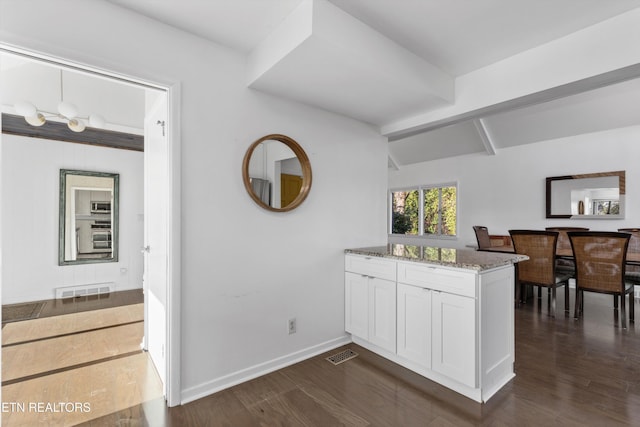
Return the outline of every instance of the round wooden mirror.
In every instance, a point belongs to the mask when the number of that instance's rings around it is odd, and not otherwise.
[[[244,156],[243,165],[243,179],[246,190],[253,200],[260,206],[270,211],[283,212],[292,210],[301,204],[307,196],[310,190],[312,179],[311,167],[308,157],[300,145],[292,138],[279,134],[270,134],[259,139],[251,145]]]

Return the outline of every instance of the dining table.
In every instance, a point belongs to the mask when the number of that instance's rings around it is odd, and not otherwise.
[[[640,265],[640,252],[634,251],[627,251],[626,262],[627,265]],[[505,245],[503,246],[497,246],[489,248],[481,249],[483,251],[493,252],[510,253],[514,253],[515,251],[514,247],[510,245]],[[556,252],[556,257],[566,259],[573,259],[574,255],[571,248],[558,248]]]
[[[640,252],[632,251],[627,251],[626,258],[626,265],[640,265]],[[564,248],[566,249],[561,249],[557,250],[556,255],[557,258],[572,259],[574,258],[574,255],[572,249],[568,249]]]

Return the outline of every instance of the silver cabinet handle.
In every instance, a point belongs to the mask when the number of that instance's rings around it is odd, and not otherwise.
[[[149,253],[150,251],[150,246],[148,245],[141,248],[141,253]]]

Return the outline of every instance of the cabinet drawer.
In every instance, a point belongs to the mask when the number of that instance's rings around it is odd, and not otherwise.
[[[371,257],[354,255],[345,255],[345,270],[350,272],[393,281],[396,281],[396,261],[393,261],[375,257]]]
[[[476,296],[476,274],[472,272],[455,271],[437,267],[415,263],[407,263],[399,262],[397,268],[397,278],[398,282],[422,287],[444,292],[475,298]]]

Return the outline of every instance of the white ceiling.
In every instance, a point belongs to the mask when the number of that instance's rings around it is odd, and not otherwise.
[[[328,0],[333,4],[423,59],[452,75],[460,75],[576,31],[640,6],[640,1],[634,0],[449,0]],[[303,0],[169,0],[109,0],[114,3],[175,27],[240,51],[248,53],[277,28]]]
[[[245,54],[247,59],[247,85],[255,89],[301,102],[367,122],[382,129],[389,124],[427,112],[447,108],[456,102],[456,79],[500,61],[574,33],[640,7],[640,0],[322,0],[108,0],[114,4]],[[395,135],[390,143],[390,157],[396,166],[471,153],[485,153],[518,145],[583,133],[640,124],[640,115],[635,114],[640,96],[640,84],[634,80],[560,99],[473,118],[417,134]]]
[[[639,7],[640,0],[602,1],[598,0],[335,0],[310,2],[305,0],[181,0],[110,0],[115,3],[167,24],[247,54],[251,87],[349,116],[379,126],[449,105],[453,102],[454,81],[457,77],[573,33]],[[482,121],[468,120],[414,135],[394,139],[390,144],[390,164],[397,166],[471,153],[490,153],[503,148],[589,132],[640,124],[640,115],[635,114],[640,96],[640,84],[633,81],[544,103],[482,117]],[[281,51],[280,56],[263,62],[267,48]],[[314,29],[308,32],[295,31],[306,19]]]

